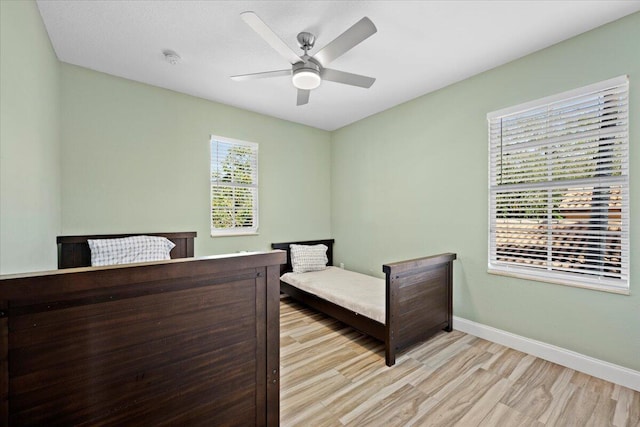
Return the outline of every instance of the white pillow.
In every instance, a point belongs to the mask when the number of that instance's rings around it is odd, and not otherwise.
[[[302,273],[312,271],[316,271],[325,270],[328,260],[326,253],[328,248],[325,244],[311,245],[301,245],[291,244],[290,247],[291,260],[292,268],[294,273]]]
[[[132,237],[108,239],[87,239],[91,252],[91,262],[92,266],[97,266],[166,260],[170,260],[170,251],[176,245],[165,237],[151,236],[130,236]]]

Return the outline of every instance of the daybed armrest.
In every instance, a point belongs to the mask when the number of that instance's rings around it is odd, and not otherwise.
[[[407,271],[439,264],[450,262],[456,259],[457,255],[454,253],[445,253],[411,260],[397,262],[383,265],[383,273],[398,274]]]
[[[452,262],[457,256],[453,253],[446,253],[438,255],[382,265],[386,276],[386,301],[385,338],[386,342],[385,351],[386,364],[391,367],[395,362],[396,350],[426,339],[441,329],[450,331],[452,327]]]

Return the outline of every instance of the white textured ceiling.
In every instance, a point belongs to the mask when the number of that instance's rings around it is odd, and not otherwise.
[[[158,1],[38,0],[38,5],[56,54],[61,61],[326,130],[333,130],[422,95],[510,61],[640,10],[640,1],[515,1]],[[370,90],[327,82],[311,92],[309,104],[296,107],[296,91],[288,77],[239,82],[229,80],[231,75],[282,69],[291,66],[239,17],[242,11],[253,11],[297,53],[296,35],[303,30],[316,34],[317,42],[313,54],[364,16],[370,17],[379,31],[331,64],[331,68],[374,77],[376,81]],[[183,58],[176,66],[165,62],[162,52],[165,48],[176,52]]]

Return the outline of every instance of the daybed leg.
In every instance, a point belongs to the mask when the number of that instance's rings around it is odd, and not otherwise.
[[[451,332],[453,329],[453,267],[453,259],[457,258],[454,253],[452,258],[447,264],[448,276],[447,281],[447,295],[448,304],[447,302],[448,314],[447,318],[448,324],[444,330],[447,332]]]
[[[450,299],[449,307],[449,311],[447,324],[445,328],[442,329],[446,331],[447,332],[451,332],[453,329],[452,325],[453,325],[452,305]]]
[[[385,359],[386,365],[390,367],[394,365],[395,363],[395,349],[391,346],[386,345],[388,346],[385,346]]]

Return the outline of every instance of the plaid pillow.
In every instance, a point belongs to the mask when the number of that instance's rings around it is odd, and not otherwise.
[[[87,239],[91,252],[91,260],[92,266],[99,266],[165,260],[170,260],[170,251],[176,245],[165,237],[149,236],[130,236],[132,237],[108,239]]]
[[[311,271],[325,270],[328,260],[326,253],[327,250],[327,246],[322,244],[314,245],[301,245],[291,244],[290,246],[291,262],[294,273],[301,273]]]

